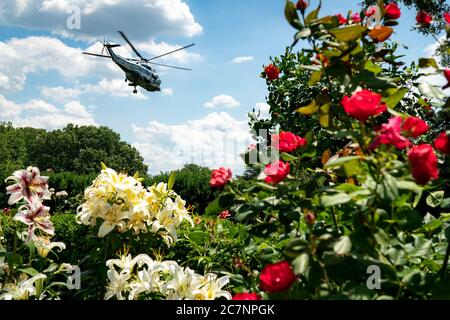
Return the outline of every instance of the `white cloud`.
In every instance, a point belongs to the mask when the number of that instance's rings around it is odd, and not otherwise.
[[[64,103],[74,99],[82,95],[91,94],[95,94],[104,95],[127,98],[131,98],[139,100],[145,100],[149,99],[147,95],[144,94],[145,90],[139,87],[138,93],[134,94],[132,89],[123,79],[114,79],[110,80],[106,79],[102,79],[98,84],[86,84],[78,85],[73,88],[55,87],[45,87],[41,88],[41,94],[46,98],[59,103]]]
[[[243,152],[250,143],[251,139],[247,122],[235,119],[226,112],[213,112],[200,119],[190,120],[182,124],[172,125],[151,121],[144,128],[133,124],[132,127],[136,140],[133,145],[138,149],[148,165],[151,173],[157,173],[181,168],[184,164],[194,163],[212,168],[224,166],[232,168],[234,173],[242,173],[244,166],[239,154]]]
[[[63,103],[74,99],[80,96],[82,92],[79,89],[75,88],[53,87],[42,87],[41,90],[41,95],[46,98],[59,103]]]
[[[23,89],[29,74],[34,73],[45,72],[54,70],[60,74],[68,81],[74,82],[79,78],[94,75],[109,77],[123,73],[113,63],[109,63],[99,59],[92,59],[82,54],[82,49],[69,47],[58,39],[47,37],[37,37],[33,36],[21,39],[13,38],[6,42],[0,42],[0,93],[14,91],[19,91]],[[97,49],[99,45],[93,45],[87,50]]]
[[[109,36],[117,30],[125,30],[135,41],[147,40],[158,35],[193,37],[203,32],[202,26],[195,19],[186,3],[181,0],[9,0],[0,2],[0,23],[5,25],[20,26],[28,28],[47,30],[60,35],[75,37],[81,39],[90,40],[102,38],[105,34]],[[81,28],[72,30],[67,27],[67,20],[74,12],[74,8],[79,8],[81,13],[80,20]]]
[[[231,62],[234,64],[242,64],[242,63],[254,61],[254,57],[252,56],[240,56],[242,57],[237,57],[232,60]]]
[[[97,125],[91,113],[82,105],[77,101],[72,101],[66,104],[62,107],[57,107],[40,100],[32,100],[23,104],[18,104],[7,99],[2,95],[0,95],[0,121],[10,121],[15,125],[21,127],[26,127],[45,128],[51,130],[61,128],[70,123],[77,125]]]
[[[204,105],[205,108],[233,108],[238,107],[241,105],[240,104],[236,99],[231,96],[222,94],[223,95],[215,96],[210,102],[206,102]]]
[[[133,95],[133,90],[124,80],[120,79],[111,79],[113,80],[102,79],[98,84],[94,85],[85,85],[81,86],[81,90],[85,93],[104,94],[112,96],[132,98],[140,100],[147,100],[149,97],[142,93],[147,91],[139,87],[138,93]]]
[[[174,92],[172,88],[163,88],[162,91],[161,90],[163,96],[171,96],[175,93]]]

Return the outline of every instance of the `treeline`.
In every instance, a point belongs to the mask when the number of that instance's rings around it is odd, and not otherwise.
[[[42,129],[28,128],[16,128],[10,123],[0,123],[0,208],[7,208],[7,198],[5,193],[6,183],[3,181],[15,171],[31,166],[36,166],[41,170],[41,174],[49,176],[49,186],[57,191],[66,191],[70,194],[65,200],[66,204],[53,207],[53,202],[46,204],[55,209],[71,212],[75,210],[81,199],[84,189],[91,184],[101,169],[101,162],[119,172],[126,172],[132,175],[137,171],[144,179],[143,184],[147,186],[160,182],[167,182],[171,172],[163,173],[153,176],[147,175],[148,168],[139,152],[127,142],[121,140],[120,135],[107,127],[79,126],[69,125],[62,130],[48,131]],[[213,197],[211,188],[209,187],[210,169],[193,164],[190,164],[181,169],[176,171],[176,182],[174,189],[177,193],[183,196],[187,203],[194,206],[197,212],[203,212],[206,207]]]
[[[132,174],[138,171],[146,177],[148,167],[143,163],[144,159],[134,147],[122,140],[119,134],[106,127],[80,126],[68,125],[64,129],[51,131],[27,127],[23,128],[16,128],[10,123],[0,123],[0,203],[4,208],[6,205],[5,184],[4,180],[15,171],[31,166],[40,167],[41,175],[50,175],[50,182],[56,190],[65,190],[74,193],[78,193],[86,187],[98,173],[101,167],[101,162],[118,171],[123,171]]]

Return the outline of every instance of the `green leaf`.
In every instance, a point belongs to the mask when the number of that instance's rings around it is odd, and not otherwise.
[[[439,65],[437,63],[435,59],[431,58],[420,58],[419,61],[419,67],[421,68],[425,68],[432,67],[436,69],[439,69]]]
[[[310,78],[308,82],[309,87],[310,86],[313,86],[318,82],[321,80],[322,76],[322,72],[320,71],[316,71],[312,73]]]
[[[413,192],[417,193],[421,193],[422,191],[422,187],[421,187],[414,182],[410,181],[397,181],[396,184],[398,189],[407,190],[413,191]]]
[[[304,115],[310,115],[318,111],[319,108],[315,100],[314,99],[311,103],[306,106],[296,109],[296,112],[300,113]]]
[[[255,214],[251,206],[246,204],[244,204],[240,206],[234,218],[237,222],[241,222],[249,218]]]
[[[388,97],[383,98],[382,101],[390,108],[395,108],[409,91],[407,88],[400,88],[393,94]]]
[[[20,254],[16,254],[11,252],[7,252],[5,255],[9,265],[12,267],[14,267],[19,266],[23,264],[23,259],[21,255]]]
[[[317,19],[318,17],[318,16],[320,9],[320,4],[319,7],[316,9],[310,12],[307,16],[305,20],[306,23],[308,24],[313,21]]]
[[[267,184],[263,182],[256,182],[255,185],[265,190],[272,191],[277,190],[277,187]]]
[[[395,201],[398,197],[399,193],[398,194],[397,182],[395,178],[389,174],[388,173],[384,173],[383,175],[384,179],[382,179],[382,183],[378,185],[378,187],[376,191],[380,198],[381,199],[387,202],[391,202]]]
[[[345,255],[351,252],[352,244],[350,238],[347,236],[343,236],[334,244],[333,249],[338,255]]]
[[[402,280],[402,281],[408,288],[415,289],[422,287],[426,282],[425,279],[425,274],[418,269],[413,269],[405,275]]]
[[[297,160],[297,157],[284,152],[280,155],[282,159],[283,160],[288,162],[292,161]]]
[[[283,254],[288,257],[293,258],[297,257],[300,254],[305,252],[309,250],[309,244],[307,241],[300,239],[296,239],[291,241],[290,241],[283,250]]]
[[[322,206],[327,207],[329,207],[347,203],[352,199],[348,194],[344,193],[337,193],[339,194],[331,195],[332,196],[325,195],[321,197],[321,202]]]
[[[432,247],[432,240],[428,240],[422,237],[417,237],[415,240],[415,244],[414,249],[410,252],[409,253],[410,256],[415,257],[425,258]]]
[[[189,233],[189,239],[199,245],[203,245],[209,238],[209,237],[208,233],[201,231],[193,231]]]
[[[362,35],[366,30],[366,28],[360,25],[354,25],[350,26],[341,28],[335,28],[328,30],[340,41],[349,42],[357,39],[361,37]]]
[[[346,162],[343,165],[346,176],[349,177],[355,176],[359,174],[363,173],[363,171],[361,167],[360,162],[359,160],[354,160]]]
[[[293,269],[295,274],[298,275],[302,275],[306,273],[308,269],[309,265],[309,255],[306,253],[302,253],[293,260],[292,263]]]
[[[18,270],[29,275],[33,277],[34,276],[38,275],[40,273],[37,270],[31,267],[27,268],[21,269]]]
[[[364,69],[369,71],[376,75],[382,72],[382,68],[381,67],[370,60],[367,60],[365,64]]]
[[[224,209],[231,207],[234,203],[235,197],[235,195],[231,193],[223,193],[219,198],[219,206]]]
[[[315,72],[316,71],[320,71],[322,70],[321,66],[304,65],[302,65],[298,66],[302,69]]]
[[[364,157],[360,156],[350,156],[346,157],[340,157],[336,159],[331,159],[325,164],[324,169],[327,169],[333,167],[338,167],[342,165],[347,162],[364,159]]]
[[[427,205],[433,208],[437,207],[440,205],[444,198],[444,191],[434,191],[436,192],[431,192],[429,196],[426,199],[426,201]]]
[[[444,209],[449,209],[450,207],[450,198],[446,198],[442,200],[441,204],[441,208]]]
[[[168,186],[169,190],[172,190],[176,180],[176,171],[173,171],[170,176],[168,182]]]
[[[299,17],[297,12],[296,7],[294,3],[290,1],[286,1],[285,10],[284,9],[285,16],[290,25],[291,24],[294,28],[300,29],[303,27],[299,20]]]
[[[270,237],[271,234],[277,230],[277,226],[275,224],[271,223],[261,223],[263,224],[258,224],[253,226],[249,231],[250,234],[254,236],[262,238],[266,238]]]
[[[206,207],[205,212],[208,215],[217,215],[222,209],[219,204],[219,198],[217,198],[213,201]]]

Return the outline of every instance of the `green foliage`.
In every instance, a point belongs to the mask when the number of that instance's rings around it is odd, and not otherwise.
[[[210,169],[193,164],[187,164],[182,169],[174,171],[175,175],[175,181],[173,189],[176,193],[181,195],[186,202],[194,207],[196,212],[203,213],[206,207],[213,197],[214,189],[213,191],[209,185],[210,177]],[[163,173],[145,179],[144,183],[149,186],[162,182],[169,182],[170,173]]]
[[[120,135],[106,127],[80,126],[69,125],[63,129],[48,132],[42,129],[26,128],[15,128],[9,123],[0,123],[0,187],[4,190],[6,186],[4,180],[15,171],[31,166],[38,166],[44,175],[55,173],[51,178],[52,183],[57,191],[67,190],[72,197],[83,191],[91,182],[93,176],[99,171],[101,161],[105,162],[109,167],[132,174],[139,171],[141,176],[145,176],[148,170],[147,166],[143,163],[143,159],[135,148],[120,139]],[[2,192],[0,196],[0,202],[1,206],[6,206],[6,195]]]

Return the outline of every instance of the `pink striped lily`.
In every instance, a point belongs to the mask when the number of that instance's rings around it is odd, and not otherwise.
[[[28,203],[19,207],[18,212],[14,217],[14,220],[20,221],[27,225],[28,225],[28,240],[30,240],[34,234],[35,228],[41,229],[43,231],[51,235],[54,235],[54,228],[50,218],[49,212],[50,208],[43,205],[37,198],[33,197]]]
[[[51,194],[48,189],[48,185],[47,183],[48,177],[44,176],[40,176],[40,172],[38,168],[29,166],[26,170],[22,170],[14,172],[13,176],[8,177],[5,181],[13,181],[16,183],[7,187],[7,194],[11,195],[8,201],[8,205],[12,205],[23,199],[30,201],[33,196],[36,196],[41,199],[51,199]]]

